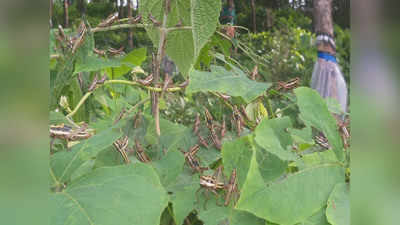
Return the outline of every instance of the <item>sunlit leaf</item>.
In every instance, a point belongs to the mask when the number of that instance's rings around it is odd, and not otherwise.
[[[339,161],[342,161],[344,158],[342,141],[338,131],[338,129],[335,118],[331,115],[325,102],[318,92],[309,88],[301,87],[294,90],[297,97],[298,104],[300,111],[300,117],[306,125],[314,127],[319,130],[323,132],[326,136],[329,142]]]
[[[257,97],[263,94],[270,86],[270,84],[258,82],[251,80],[247,77],[245,75],[236,73],[233,71],[228,71],[224,68],[219,66],[211,66],[211,72],[207,72],[194,70],[190,72],[190,83],[186,90],[187,94],[198,92],[206,92],[210,91],[219,92],[232,96],[241,97],[247,102],[249,102],[253,100]]]
[[[97,169],[70,184],[66,189],[61,192],[50,194],[50,201],[54,214],[51,215],[51,224],[58,225],[70,224],[71,225],[116,225],[130,225],[134,224],[149,225],[158,225],[160,220],[161,213],[167,205],[168,201],[167,195],[165,190],[162,186],[155,172],[150,166],[139,163],[134,165],[111,167]]]
[[[335,185],[344,180],[344,170],[340,166],[334,165],[326,165],[315,167],[301,171],[268,185],[265,184],[258,169],[258,164],[255,155],[253,156],[247,179],[241,191],[241,196],[236,207],[241,210],[245,210],[269,221],[279,224],[295,224],[304,221],[314,213],[324,207],[329,196]]]
[[[337,184],[331,194],[328,201],[328,206],[326,211],[326,215],[328,220],[330,224],[335,225],[350,225],[350,190],[349,185],[348,185],[344,183],[340,183],[342,184]]]

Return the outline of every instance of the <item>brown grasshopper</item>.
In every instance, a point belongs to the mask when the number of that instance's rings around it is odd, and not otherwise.
[[[237,134],[239,137],[243,129],[244,121],[236,105],[234,105],[233,108],[233,112],[231,120],[232,124],[236,124],[235,125],[237,132]]]
[[[190,79],[186,80],[180,84],[177,86],[181,88],[186,88],[189,84],[190,81],[188,80]]]
[[[298,77],[294,78],[289,80],[290,81],[285,82],[279,81],[278,83],[278,87],[275,89],[278,91],[282,89],[285,91],[287,91],[298,87],[300,82],[300,78]]]
[[[206,204],[209,199],[208,192],[210,191],[216,195],[217,201],[216,200],[217,205],[221,205],[222,204],[218,204],[218,201],[219,195],[217,191],[219,190],[223,190],[225,187],[225,183],[220,181],[220,177],[222,174],[222,168],[221,166],[217,168],[217,169],[212,176],[206,175],[204,175],[200,176],[200,188],[196,191],[196,195],[197,201],[195,202],[199,202],[198,193],[199,191],[204,190],[204,193],[206,197],[206,199],[204,203],[204,209],[206,209]]]
[[[326,149],[329,149],[330,147],[329,143],[328,142],[327,138],[322,135],[317,135],[319,136],[315,136],[314,139],[317,144]]]
[[[222,138],[225,136],[226,132],[226,128],[225,115],[223,115],[223,120],[220,132],[221,139]]]
[[[73,42],[72,53],[75,53],[76,49],[84,42],[85,35],[87,31],[87,29],[85,23],[82,21],[78,29],[78,36]]]
[[[186,152],[182,151],[183,155],[184,153],[185,160],[194,172],[198,172],[201,173],[205,170],[208,170],[208,167],[201,167],[199,162],[195,156],[198,151],[200,148],[200,146],[196,144],[197,145],[195,145],[188,150],[190,151]]]
[[[147,86],[151,84],[154,78],[152,73],[151,75],[150,73],[150,75],[146,77],[146,78],[142,80],[143,79],[138,79],[135,81],[145,86]]]
[[[150,13],[148,17],[149,19],[150,20],[151,20],[155,27],[156,26],[160,26],[161,24],[162,23],[157,20],[155,19],[157,18],[153,17]]]
[[[134,120],[133,124],[135,129],[139,127],[142,117],[141,111],[139,110],[134,117],[133,122]]]
[[[123,51],[125,47],[123,46],[122,45],[119,49],[115,49],[110,47],[107,51],[111,54],[110,55],[114,56],[117,55],[121,55],[125,54]]]
[[[126,164],[130,163],[130,159],[128,158],[127,151],[129,141],[127,136],[123,137],[124,138],[119,139],[113,143],[113,144],[116,149],[121,155],[123,157],[124,161]]]
[[[208,110],[208,109],[204,107],[205,113],[205,119],[207,127],[211,130],[212,128],[213,130],[213,118],[211,114]]]
[[[217,135],[215,129],[214,131],[214,127],[213,126],[211,130],[210,128],[210,131],[211,133],[209,137],[210,137],[214,144],[217,149],[220,150],[222,149],[222,145],[221,141]]]
[[[87,129],[87,125],[83,125],[80,127],[75,129],[70,126],[64,125],[65,124],[62,124],[58,125],[50,125],[49,131],[50,133],[50,137],[54,138],[63,139],[69,141],[74,141],[84,139],[86,139],[92,136],[93,130],[91,129]]]
[[[205,114],[206,124],[210,131],[210,135],[209,136],[213,142],[216,148],[220,150],[221,150],[222,146],[222,145],[221,141],[217,135],[215,130],[215,126],[213,122],[213,118],[210,112],[204,106]]]
[[[135,144],[137,157],[141,162],[146,163],[147,163],[151,161],[147,154],[144,151],[144,150],[141,145],[137,139],[135,139]]]
[[[338,127],[341,138],[343,142],[344,148],[346,148],[346,149],[350,146],[349,142],[348,142],[350,138],[350,134],[347,127],[349,124],[349,120],[343,122],[341,121],[338,122]]]
[[[98,86],[99,84],[101,84],[99,85],[104,84],[105,80],[106,82],[107,77],[108,76],[104,75],[103,76],[99,81],[98,78],[97,74],[96,74],[93,80],[88,89],[89,92],[91,92],[95,90]]]
[[[209,148],[208,142],[199,134],[197,134],[199,140],[199,144],[200,144],[206,148]]]
[[[201,114],[197,113],[193,129],[193,132],[196,134],[198,134],[200,125],[201,123],[200,119],[200,115]]]
[[[97,26],[98,27],[105,27],[109,26],[113,23],[118,20],[118,12],[116,12],[110,15]]]
[[[142,18],[142,16],[140,15],[137,16],[133,18],[130,18],[128,22],[131,24],[135,24],[139,22],[140,22],[140,21]]]
[[[106,55],[106,51],[104,50],[102,50],[95,48],[93,50],[94,53],[100,56],[105,56]]]
[[[226,193],[224,205],[227,206],[228,206],[232,198],[234,198],[234,203],[235,205],[239,197],[238,185],[237,178],[237,172],[236,168],[234,169],[233,169],[229,182],[226,186],[225,184],[225,188],[227,191],[227,195]]]

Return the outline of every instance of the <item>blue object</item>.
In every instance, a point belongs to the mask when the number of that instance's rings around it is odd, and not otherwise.
[[[318,58],[325,59],[326,61],[330,61],[332,62],[337,63],[336,57],[326,52],[324,52],[318,51]]]

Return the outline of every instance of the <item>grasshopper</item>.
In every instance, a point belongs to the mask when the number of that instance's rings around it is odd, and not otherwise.
[[[201,114],[197,113],[193,129],[193,132],[196,134],[198,134],[200,125],[201,123],[200,119],[200,115]]]
[[[124,138],[119,139],[113,143],[113,144],[116,149],[121,155],[123,157],[124,161],[126,164],[130,163],[130,159],[129,159],[126,151],[127,151],[129,141],[127,136],[123,137]]]
[[[221,139],[222,138],[225,136],[226,132],[226,128],[225,115],[223,115],[223,120],[220,132]]]
[[[225,185],[225,189],[227,190],[227,195],[226,193],[224,205],[227,206],[228,206],[232,198],[234,198],[234,204],[235,204],[239,197],[238,185],[237,178],[237,171],[235,167],[232,172],[228,185]]]
[[[320,136],[315,136],[314,139],[317,144],[326,149],[329,149],[330,147],[330,146],[328,142],[327,138],[322,135],[318,135]]]
[[[199,134],[197,134],[199,140],[199,144],[200,144],[206,148],[207,148],[208,150],[209,146],[206,140]]]
[[[294,78],[289,80],[290,81],[285,82],[279,81],[278,83],[278,87],[275,89],[278,91],[282,89],[285,91],[287,91],[298,87],[300,82],[300,78],[298,77]]]
[[[147,86],[151,84],[154,78],[152,73],[151,75],[150,73],[150,75],[146,77],[146,78],[142,80],[143,79],[137,79],[136,81],[141,84],[145,86]]]
[[[155,27],[156,26],[160,26],[161,24],[162,23],[157,20],[155,19],[157,18],[153,17],[150,13],[148,17],[149,19],[150,20],[151,20]]]
[[[133,18],[130,18],[128,22],[131,24],[135,24],[139,22],[140,22],[140,21],[142,18],[142,16],[140,15],[137,16]]]
[[[137,139],[135,139],[135,141],[136,153],[139,160],[144,163],[147,163],[151,161],[147,154],[144,151],[144,150],[141,145]]]
[[[233,108],[233,112],[231,120],[232,124],[236,124],[235,125],[237,132],[237,134],[239,137],[243,129],[244,121],[236,105],[234,105]]]
[[[134,120],[133,124],[135,129],[139,127],[142,117],[141,110],[139,110],[134,117],[133,122]]]
[[[97,26],[98,27],[105,27],[109,26],[113,23],[118,20],[118,12],[116,12],[110,15]]]
[[[125,54],[123,51],[125,47],[123,46],[122,45],[119,49],[115,49],[110,47],[110,49],[109,47],[107,51],[111,54],[110,55],[116,56],[114,55],[121,55]]]
[[[206,124],[210,131],[210,136],[209,136],[212,140],[217,149],[221,150],[222,145],[220,140],[216,133],[215,128],[215,126],[213,122],[213,118],[210,112],[204,107],[205,112],[205,116]]]
[[[76,49],[81,45],[83,44],[86,32],[87,32],[87,29],[85,23],[82,21],[78,29],[78,36],[73,42],[72,53],[75,53]]]
[[[219,138],[216,133],[214,129],[214,128],[213,126],[211,130],[210,128],[210,131],[211,133],[209,137],[211,138],[215,146],[218,150],[221,150],[222,146],[221,140]]]
[[[208,110],[208,109],[204,107],[205,113],[205,118],[207,127],[211,130],[212,130],[214,125],[213,124],[213,118],[211,114]]]
[[[350,136],[350,134],[347,127],[349,124],[349,120],[343,122],[339,121],[338,126],[339,132],[343,142],[344,148],[348,148],[350,146],[348,140],[349,142]]]
[[[93,51],[94,53],[100,56],[105,56],[106,54],[107,53],[103,50],[99,50],[101,49],[94,48]]]
[[[94,90],[97,86],[98,79],[98,75],[96,74],[94,78],[93,79],[93,80],[88,89],[89,92],[95,91]]]
[[[198,172],[201,173],[205,170],[209,170],[208,169],[207,167],[201,167],[199,162],[195,156],[198,151],[200,148],[200,146],[196,144],[197,145],[195,145],[188,150],[190,151],[186,152],[182,151],[183,155],[184,153],[185,160],[194,172]]]
[[[208,200],[209,200],[208,192],[210,191],[216,195],[217,199],[217,205],[221,205],[218,202],[219,195],[217,191],[219,190],[223,190],[225,187],[225,183],[220,181],[220,177],[222,173],[222,168],[221,166],[217,168],[217,169],[212,176],[206,175],[204,175],[200,176],[200,187],[196,192],[197,203],[198,201],[199,203],[198,192],[205,189],[204,193],[206,197],[206,199],[204,203],[204,209],[206,209],[206,205]]]
[[[50,125],[50,130],[49,128],[50,136],[50,137],[55,138],[63,139],[69,141],[74,141],[84,139],[86,139],[92,136],[93,130],[91,129],[87,129],[87,125],[83,125],[80,127],[75,129],[69,126],[62,124],[58,125]]]

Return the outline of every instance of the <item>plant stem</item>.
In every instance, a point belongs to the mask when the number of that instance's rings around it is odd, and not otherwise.
[[[103,85],[116,84],[125,84],[129,85],[138,86],[142,87],[154,92],[162,92],[162,88],[153,87],[149,86],[145,86],[139,83],[134,81],[120,80],[106,80]],[[72,112],[71,112],[65,117],[70,118],[77,113],[78,110],[92,93],[94,92],[92,90],[91,92],[87,92],[81,99],[78,103],[77,105]],[[174,92],[179,91],[184,89],[180,87],[174,87],[172,88],[167,88],[166,91],[169,92]]]
[[[139,24],[117,24],[119,25],[115,25],[106,27],[96,27],[91,30],[93,32],[100,32],[116,30],[121,29],[138,28],[146,28],[144,27],[149,26],[151,25]]]
[[[154,78],[153,82],[154,86],[158,85],[158,83],[160,79],[160,71],[161,61],[164,55],[166,41],[167,31],[166,26],[167,28],[167,23],[168,11],[167,6],[164,10],[163,20],[162,25],[160,29],[160,36],[158,49],[154,64]],[[154,92],[152,92],[152,112],[155,120],[156,132],[159,137],[161,134],[160,128],[159,109],[159,97],[158,93]]]
[[[160,87],[145,86],[141,84],[140,83],[135,81],[121,80],[109,80],[104,82],[104,85],[111,84],[125,84],[135,86],[139,86],[154,92],[162,92],[162,88]],[[166,91],[169,92],[175,92],[183,90],[183,88],[181,87],[174,87],[170,88],[167,88]]]
[[[65,117],[70,118],[75,114],[76,114],[79,108],[83,105],[86,100],[92,93],[93,92],[87,92],[81,99],[77,105],[72,112],[71,112]]]

